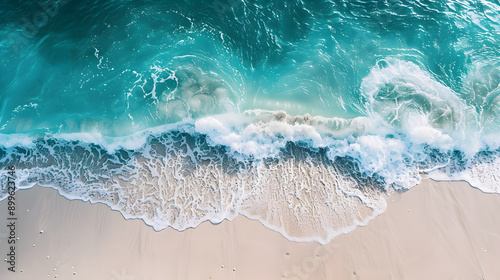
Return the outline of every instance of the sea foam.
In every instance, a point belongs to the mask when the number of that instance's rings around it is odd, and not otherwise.
[[[181,230],[197,226],[206,220],[216,223],[242,215],[261,221],[265,226],[278,231],[291,240],[327,243],[334,237],[367,223],[386,209],[385,197],[394,190],[407,190],[419,183],[423,172],[437,180],[465,180],[485,192],[500,193],[499,162],[500,155],[498,137],[484,126],[496,120],[497,88],[491,82],[482,86],[485,77],[493,77],[496,69],[477,64],[478,72],[468,78],[484,97],[482,110],[475,110],[470,101],[443,84],[415,63],[394,58],[387,58],[379,61],[362,81],[360,91],[364,99],[365,115],[352,118],[345,118],[304,115],[291,115],[284,111],[250,110],[240,112],[229,104],[224,113],[191,115],[178,122],[139,131],[126,136],[112,137],[98,133],[45,133],[1,135],[0,157],[1,177],[7,176],[6,166],[16,166],[19,188],[29,188],[36,185],[55,188],[66,198],[103,203],[120,212],[127,218],[139,218],[158,231],[170,227]],[[211,91],[220,106],[227,97],[216,82]],[[192,101],[193,91],[185,104],[189,110],[203,110],[202,103]],[[159,110],[172,111],[168,98],[160,99],[155,95]],[[3,200],[6,196],[5,189],[0,195]],[[199,83],[211,83],[200,78]],[[189,89],[189,84],[177,85]],[[175,79],[173,74],[164,79]]]
[[[282,111],[253,110],[238,114],[232,113],[207,117],[159,127],[122,137],[107,137],[96,134],[54,134],[36,138],[24,136],[17,142],[9,142],[0,151],[0,166],[14,165],[19,171],[19,188],[28,188],[36,184],[57,189],[66,198],[103,203],[120,212],[127,218],[139,218],[156,230],[172,227],[179,230],[195,227],[205,220],[216,223],[242,215],[258,220],[268,227],[278,231],[291,240],[327,243],[336,236],[366,223],[384,211],[386,206],[384,197],[393,189],[400,190],[409,189],[421,181],[420,172],[428,172],[433,179],[466,180],[486,192],[498,192],[498,150],[482,151],[470,156],[465,152],[457,150],[452,137],[425,122],[420,123],[422,129],[438,130],[441,134],[431,131],[444,139],[407,134],[399,127],[391,127],[380,118],[363,118],[348,119],[305,116],[291,116]]]

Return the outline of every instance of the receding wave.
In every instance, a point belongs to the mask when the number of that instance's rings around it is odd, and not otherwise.
[[[365,224],[386,209],[385,194],[393,189],[408,189],[420,182],[420,172],[428,172],[432,178],[466,180],[486,192],[498,192],[500,184],[497,172],[500,161],[500,151],[481,151],[471,156],[457,149],[437,149],[428,144],[408,142],[406,136],[395,134],[373,134],[382,130],[366,117],[350,120],[305,116],[290,116],[283,112],[250,111],[240,114],[213,116],[140,132],[130,136],[113,138],[89,134],[65,134],[37,137],[18,136],[5,147],[0,150],[0,166],[16,165],[21,188],[28,188],[36,184],[57,189],[66,198],[105,203],[128,218],[140,218],[156,230],[172,227],[179,230],[197,226],[204,221],[218,223],[225,219],[232,219],[239,214],[255,219],[293,240],[327,242],[339,234],[349,232],[357,226]]]

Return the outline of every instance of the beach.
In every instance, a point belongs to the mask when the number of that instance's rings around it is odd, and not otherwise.
[[[5,1],[0,10],[0,109],[0,262],[0,280],[75,279],[119,280],[280,279],[364,279],[368,280],[405,279],[500,279],[500,9],[499,1],[349,1],[216,0],[162,1],[138,0],[48,1]]]
[[[157,232],[139,220],[125,220],[119,212],[111,210],[105,205],[65,199],[55,189],[36,187],[16,192],[17,212],[16,272],[7,271],[8,264],[3,263],[0,272],[0,279],[115,279],[119,280],[158,279],[494,279],[500,272],[497,262],[500,257],[500,195],[486,194],[464,182],[437,182],[427,179],[419,185],[406,192],[392,194],[386,197],[388,205],[386,212],[369,222],[367,226],[357,228],[352,232],[335,238],[325,246],[315,242],[291,242],[278,233],[266,228],[259,222],[240,216],[232,221],[225,221],[216,225],[206,222],[195,228],[180,232],[170,228]],[[6,258],[8,229],[4,225],[0,229],[2,259]],[[0,211],[0,220],[7,223],[7,211]],[[5,200],[0,203],[0,209],[8,208]]]

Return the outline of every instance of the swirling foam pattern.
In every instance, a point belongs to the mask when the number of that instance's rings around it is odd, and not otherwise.
[[[199,1],[98,0],[90,1],[37,1],[10,1],[0,9],[3,22],[0,28],[0,105],[0,176],[6,176],[6,166],[16,165],[21,188],[29,188],[35,184],[56,188],[66,198],[105,203],[128,218],[140,218],[158,231],[170,226],[180,230],[196,226],[207,219],[215,223],[242,214],[258,220],[293,240],[315,240],[323,243],[368,221],[385,210],[385,193],[412,188],[420,181],[422,172],[437,180],[465,180],[485,192],[500,193],[500,53],[500,6],[492,1],[329,1],[319,0],[287,1],[233,0]]]

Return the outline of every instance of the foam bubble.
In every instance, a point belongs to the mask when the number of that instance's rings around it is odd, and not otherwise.
[[[241,114],[229,114],[207,117],[143,131],[124,137],[107,137],[97,134],[55,134],[24,142],[0,149],[0,162],[2,166],[15,165],[18,169],[20,188],[29,188],[35,184],[55,188],[66,198],[105,203],[128,218],[140,218],[157,230],[171,227],[181,230],[196,226],[207,220],[217,223],[241,214],[260,221],[268,227],[278,231],[291,240],[327,242],[339,234],[345,233],[367,222],[384,211],[386,206],[383,194],[389,187],[400,189],[410,188],[420,181],[419,172],[428,171],[432,178],[465,179],[485,191],[499,192],[499,181],[495,174],[498,164],[489,153],[472,158],[451,148],[452,137],[429,125],[426,118],[415,118],[415,126],[406,134],[368,118],[346,119],[288,115],[284,112],[248,111]]]
[[[456,148],[471,156],[484,148],[484,144],[480,138],[480,126],[474,109],[464,103],[454,91],[437,81],[427,72],[414,63],[393,58],[389,58],[378,62],[376,66],[372,68],[369,75],[363,79],[361,86],[361,92],[367,98],[368,102],[365,106],[372,115],[379,117],[396,131],[410,137],[409,141],[420,144],[425,143],[433,147],[443,150],[450,150]]]
[[[498,138],[492,131],[484,132],[480,127],[489,117],[482,118],[452,91],[414,63],[389,59],[376,65],[362,83],[361,91],[368,101],[366,105],[370,116],[347,119],[305,115],[297,116],[281,111],[255,110],[189,118],[177,123],[144,130],[124,137],[109,137],[96,133],[47,134],[40,137],[21,135],[1,135],[3,143],[0,149],[0,166],[18,166],[19,186],[26,189],[36,184],[55,188],[67,198],[104,203],[128,218],[140,218],[157,230],[172,227],[181,230],[198,225],[207,220],[217,223],[241,214],[260,221],[268,227],[278,231],[291,240],[327,242],[339,234],[348,232],[383,212],[386,206],[383,194],[389,189],[408,189],[421,182],[420,172],[428,172],[432,179],[465,180],[486,192],[500,192]],[[486,105],[496,101],[496,85],[484,92]],[[214,94],[225,95],[223,91],[215,89]],[[0,198],[6,198],[4,191]]]

